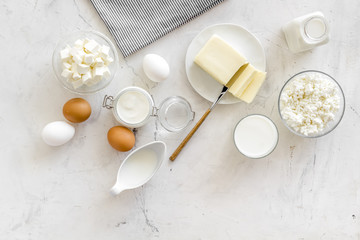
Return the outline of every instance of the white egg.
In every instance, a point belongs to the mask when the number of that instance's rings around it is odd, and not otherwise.
[[[44,141],[46,143],[51,146],[59,146],[64,144],[73,138],[73,137],[75,133],[75,128],[71,125],[64,121],[56,121],[54,122],[48,123],[43,129],[41,134]]]
[[[147,77],[151,80],[155,82],[160,82],[164,80],[169,76],[170,70],[169,65],[166,60],[162,57],[156,54],[147,54],[143,59],[143,69]]]

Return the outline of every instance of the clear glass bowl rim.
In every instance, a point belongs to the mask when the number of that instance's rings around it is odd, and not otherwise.
[[[175,95],[176,96],[171,96],[164,99],[159,106],[158,113],[158,114],[159,115],[162,108],[164,107],[164,104],[172,99],[179,101],[179,100],[184,102],[189,111],[189,114],[192,114],[192,118],[189,118],[187,124],[183,128],[175,130],[169,128],[163,123],[162,119],[158,116],[158,118],[161,125],[164,128],[168,131],[171,132],[178,132],[183,130],[188,127],[190,123],[194,120],[195,116],[195,112],[193,111],[191,106],[189,102],[183,97]]]
[[[57,79],[62,86],[66,89],[73,93],[84,95],[92,94],[100,91],[107,87],[112,81],[116,74],[118,70],[118,66],[119,58],[116,47],[115,46],[112,42],[107,36],[100,32],[92,30],[78,30],[80,31],[75,31],[65,35],[59,39],[54,49],[52,56],[52,65],[53,71]],[[63,80],[61,75],[62,74],[57,71],[58,67],[56,65],[56,59],[57,57],[56,54],[60,53],[57,51],[61,44],[71,37],[75,35],[86,35],[88,34],[92,34],[96,35],[104,40],[109,46],[113,52],[114,54],[114,62],[111,64],[114,64],[114,68],[110,78],[106,84],[100,88],[89,91],[84,92],[80,92],[75,89],[70,88],[63,83]]]
[[[333,77],[326,73],[318,70],[304,70],[294,75],[287,80],[284,84],[280,91],[278,99],[278,110],[281,120],[286,127],[293,133],[298,136],[306,138],[316,138],[324,136],[330,133],[331,132],[338,126],[342,119],[344,115],[345,109],[345,98],[344,93],[340,85]],[[298,132],[297,132],[290,127],[283,118],[281,113],[280,106],[280,101],[281,95],[287,84],[297,76],[306,73],[311,73],[311,72],[315,73],[319,73],[325,75],[331,79],[337,85],[340,90],[341,95],[343,102],[342,111],[339,119],[337,123],[330,129],[318,135],[313,135],[307,136]]]

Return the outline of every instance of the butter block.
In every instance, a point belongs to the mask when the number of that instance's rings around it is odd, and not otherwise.
[[[234,96],[239,98],[243,93],[250,83],[254,75],[258,72],[253,65],[249,64],[247,64],[247,66],[241,72],[241,67],[239,70],[233,77],[230,81],[232,84],[229,89],[229,92],[233,94]]]
[[[245,63],[247,64],[242,65],[238,71],[237,71],[226,85],[229,89],[239,77],[247,67],[249,64],[250,63]]]
[[[263,83],[266,77],[266,72],[260,72],[259,70],[253,78],[251,82],[240,97],[240,99],[246,102],[247,103],[251,103],[254,99]]]
[[[232,77],[239,69],[243,65],[247,62],[246,58],[243,56],[227,43],[217,35],[213,35],[195,57],[194,62],[206,72],[210,75],[221,84],[225,85],[229,82]]]

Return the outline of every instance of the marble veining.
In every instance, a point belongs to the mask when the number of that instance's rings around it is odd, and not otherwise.
[[[74,139],[63,147],[54,148],[43,144],[40,135],[41,129],[50,121],[63,120],[62,107],[65,102],[76,95],[65,90],[57,82],[51,68],[51,55],[59,37],[77,30],[97,30],[113,39],[90,2],[86,0],[37,0],[17,1],[3,0],[0,5],[1,80],[0,97],[0,147],[1,153],[0,180],[0,239],[27,239],[31,240],[54,239],[278,239],[330,239],[349,240],[360,239],[360,166],[358,145],[360,141],[360,67],[359,1],[314,0],[294,1],[285,0],[263,1],[245,1],[227,0],[211,10],[120,62],[120,69],[110,86],[98,93],[84,97],[94,109],[89,120],[77,125]],[[268,77],[255,101],[248,105],[244,103],[217,106],[186,147],[175,162],[165,161],[152,180],[140,188],[122,193],[114,198],[108,192],[114,183],[119,166],[128,153],[117,152],[107,143],[106,134],[111,127],[118,124],[110,111],[101,107],[104,94],[114,95],[122,88],[131,85],[143,87],[150,92],[158,104],[168,96],[181,95],[190,102],[198,120],[211,104],[193,90],[186,77],[184,61],[187,47],[197,33],[212,24],[229,22],[242,25],[256,35],[262,44],[266,53]],[[320,139],[304,139],[294,135],[282,124],[277,107],[278,94],[285,81],[294,74],[305,69],[322,70],[337,79],[345,92],[346,106],[344,118],[335,131]],[[233,131],[236,124],[242,117],[253,113],[264,114],[271,118],[278,127],[280,138],[276,150],[266,158],[255,160],[248,159],[238,153],[233,143]],[[330,43],[303,53],[293,54],[289,51],[281,29],[282,25],[294,18],[317,10],[322,11],[330,23]],[[136,148],[154,140],[166,141],[169,156],[188,132],[167,133],[154,117],[147,125],[136,130]],[[145,77],[141,66],[143,55],[153,52],[164,57],[170,63],[171,73],[170,78],[161,83],[153,83]]]

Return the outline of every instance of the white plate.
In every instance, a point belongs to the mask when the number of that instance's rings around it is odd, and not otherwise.
[[[188,48],[185,61],[187,77],[192,86],[201,96],[210,101],[213,102],[217,99],[223,87],[223,86],[214,79],[194,63],[194,59],[200,50],[213,34],[216,34],[222,38],[232,46],[236,50],[246,57],[248,61],[258,69],[265,72],[266,66],[266,61],[264,49],[258,39],[254,35],[244,28],[238,25],[232,24],[216,24],[208,27],[202,31],[193,39]],[[232,94],[227,93],[220,102],[220,104],[230,104],[239,102],[241,100],[230,95]]]

